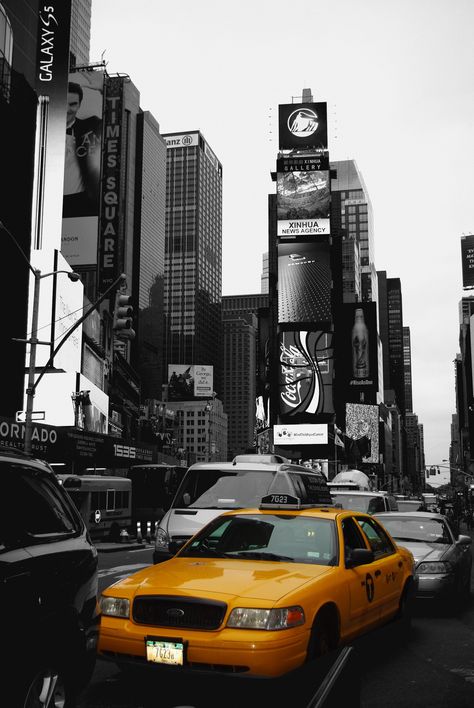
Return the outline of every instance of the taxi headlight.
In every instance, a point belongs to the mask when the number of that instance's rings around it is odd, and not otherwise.
[[[453,572],[453,566],[448,562],[422,562],[417,570],[417,574],[448,574]]]
[[[270,631],[285,629],[304,624],[305,618],[303,609],[299,606],[292,606],[284,608],[265,609],[238,607],[233,609],[227,622],[227,626],[233,628],[251,629],[272,630]]]
[[[160,550],[168,550],[170,539],[168,535],[164,529],[158,527],[155,537],[155,549]]]
[[[100,601],[100,608],[103,615],[124,618],[129,618],[130,612],[130,601],[125,598],[106,596],[101,596]]]

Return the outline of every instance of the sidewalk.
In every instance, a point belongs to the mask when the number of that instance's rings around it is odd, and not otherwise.
[[[132,538],[124,542],[115,542],[103,541],[93,542],[99,553],[107,553],[119,551],[148,548],[153,549],[153,543],[149,543],[145,541],[140,542]]]

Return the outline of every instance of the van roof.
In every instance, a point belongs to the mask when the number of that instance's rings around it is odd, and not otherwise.
[[[304,466],[287,462],[220,462],[199,462],[189,466],[188,471],[200,469],[236,471],[254,471],[279,472],[277,471],[297,472],[308,475],[312,475],[318,477],[325,477],[321,472],[317,472]]]
[[[353,495],[368,496],[387,496],[388,492],[384,490],[358,490],[338,489],[330,488],[331,494],[339,494],[348,495],[355,496]]]

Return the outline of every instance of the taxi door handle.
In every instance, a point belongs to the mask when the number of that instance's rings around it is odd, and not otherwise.
[[[379,577],[381,575],[381,571],[380,570],[376,570],[374,574],[376,576],[374,577]]]

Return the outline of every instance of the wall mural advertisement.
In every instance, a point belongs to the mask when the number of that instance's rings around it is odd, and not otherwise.
[[[277,234],[281,239],[292,240],[298,240],[307,236],[326,235],[330,233],[330,206],[331,202],[329,165],[327,157],[296,157],[277,160]]]
[[[63,212],[61,250],[64,256],[72,267],[79,265],[96,265],[97,259],[98,224],[99,219],[101,163],[104,89],[104,71],[81,71],[77,70],[69,74],[66,131],[66,143],[64,176]]]
[[[334,414],[333,395],[333,358],[332,333],[308,331],[290,331],[279,333],[279,357],[278,380],[279,392],[278,396],[279,404],[279,413],[281,417],[292,417],[302,414]]]
[[[362,303],[348,303],[343,305],[343,315],[340,334],[338,331],[338,340],[337,357],[340,362],[346,396],[346,400],[359,399],[359,393],[368,394],[375,402],[375,396],[378,389],[378,339],[376,302],[364,302]]]
[[[317,103],[309,102],[305,103],[279,104],[279,148],[283,150],[291,150],[295,149],[308,150],[328,150],[327,125],[327,104],[323,102]]]
[[[202,398],[213,398],[213,365],[205,365],[169,364],[168,367],[168,401],[187,401]]]
[[[332,280],[330,264],[330,248],[327,242],[318,243],[317,242],[292,244],[284,243],[278,244],[278,323],[309,323],[330,322],[332,318],[331,311],[331,284]]]
[[[351,403],[346,403],[346,452],[348,459],[355,463],[361,462],[374,463],[379,463],[379,407],[376,405],[370,405]]]

